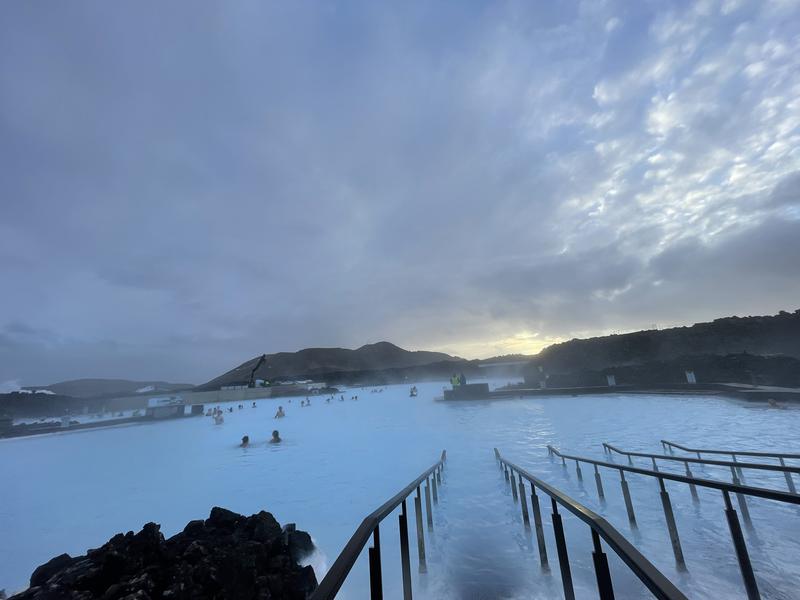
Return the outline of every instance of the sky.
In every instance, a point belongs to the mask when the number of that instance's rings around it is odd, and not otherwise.
[[[530,2],[206,1],[9,1],[0,7],[0,382],[33,385],[80,377],[115,377],[201,383],[262,352],[291,351],[310,346],[352,347],[385,339],[407,348],[444,351],[470,358],[539,350],[551,343],[576,337],[698,322],[728,315],[771,314],[800,307],[800,0],[755,0]]]

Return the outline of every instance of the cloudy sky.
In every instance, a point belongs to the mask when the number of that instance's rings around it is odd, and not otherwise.
[[[579,336],[689,323],[726,315],[766,314],[800,307],[800,1],[794,0],[507,2],[244,1],[60,2],[10,0],[0,6],[0,380],[34,384],[78,377],[160,378],[200,383],[259,353],[319,346],[354,347],[386,338],[405,347],[442,350],[469,357],[536,351],[550,342]]]

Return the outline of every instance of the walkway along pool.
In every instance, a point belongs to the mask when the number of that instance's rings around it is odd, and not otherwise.
[[[632,452],[662,453],[662,438],[694,447],[795,451],[798,447],[798,410],[703,396],[613,395],[446,402],[434,401],[442,392],[443,383],[417,384],[418,396],[409,399],[408,386],[343,391],[344,401],[313,397],[311,407],[300,408],[300,398],[269,399],[226,415],[220,426],[207,417],[0,441],[0,540],[0,588],[22,589],[35,566],[62,552],[77,554],[101,544],[118,531],[137,530],[147,521],[158,521],[169,536],[216,505],[247,514],[267,509],[282,523],[293,522],[313,535],[320,552],[311,559],[320,579],[364,518],[448,451],[431,537],[426,539],[427,573],[418,573],[414,533],[411,538],[412,576],[416,598],[558,598],[562,592],[557,569],[542,575],[535,541],[522,525],[522,517],[493,454],[496,446],[505,458],[576,499],[609,521],[689,597],[728,598],[746,597],[718,493],[699,489],[700,503],[694,502],[685,484],[668,484],[687,569],[677,567],[664,523],[658,485],[649,477],[629,475],[629,487],[636,506],[637,529],[631,529],[619,485],[607,486],[604,502],[599,499],[590,476],[583,481],[547,454],[548,444],[570,454],[604,460],[603,441]],[[800,512],[795,507],[766,500],[748,501],[753,528],[744,532],[762,598],[789,598],[800,585]],[[577,598],[597,596],[591,553],[592,541],[583,523],[565,514],[564,523]],[[400,596],[401,576],[397,514],[390,515],[381,531],[384,588],[387,599]],[[617,597],[649,597],[646,588],[608,552]],[[363,552],[339,597],[360,599],[368,588],[367,552]],[[782,473],[748,473],[747,485],[786,489]],[[730,481],[730,471],[721,466],[692,466],[695,476]],[[544,526],[550,555],[555,556],[551,526],[546,518]],[[659,469],[683,474],[683,464],[664,464]],[[266,443],[272,430],[278,428],[282,444]],[[243,434],[251,436],[250,448],[237,447]],[[278,405],[285,407],[286,418],[273,420]],[[649,469],[648,460],[635,458],[635,464]]]

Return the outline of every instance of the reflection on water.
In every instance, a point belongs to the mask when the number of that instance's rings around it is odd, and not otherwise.
[[[701,447],[798,448],[798,410],[775,410],[719,398],[625,395],[447,403],[434,401],[443,384],[418,384],[419,397],[409,399],[407,386],[389,387],[381,394],[359,391],[359,401],[314,402],[308,409],[278,398],[259,401],[259,407],[225,413],[225,423],[217,426],[207,417],[0,442],[0,476],[4,495],[0,507],[0,539],[7,540],[0,563],[0,587],[21,588],[34,567],[60,552],[81,553],[114,535],[156,519],[167,536],[179,531],[189,520],[206,516],[214,504],[249,514],[266,508],[282,523],[293,522],[312,534],[321,552],[311,559],[320,576],[365,516],[448,450],[448,462],[431,535],[426,531],[428,574],[420,575],[416,568],[416,540],[412,524],[411,539],[415,598],[548,598],[561,594],[549,512],[543,513],[552,573],[541,573],[538,554],[493,457],[493,447],[605,516],[691,597],[742,597],[742,588],[718,493],[699,489],[701,504],[694,505],[688,490],[677,484],[668,484],[689,569],[684,574],[675,570],[655,481],[642,477],[629,477],[639,528],[633,532],[628,525],[617,473],[603,471],[606,503],[598,503],[590,469],[584,469],[585,483],[577,482],[573,464],[566,469],[546,456],[547,443],[575,454],[604,458],[600,442],[609,442],[626,449],[659,452],[662,437]],[[796,563],[800,529],[797,509],[765,501],[749,503],[755,530],[745,533],[764,597],[781,598],[800,585]],[[574,517],[563,517],[578,596],[596,596],[588,529]],[[400,580],[397,514],[389,516],[381,528],[386,597],[398,597]],[[611,552],[609,556],[618,597],[647,597],[643,588]],[[366,558],[362,555],[341,597],[362,597],[367,585]],[[748,475],[748,484],[785,488],[782,474]],[[728,479],[726,470],[701,466],[695,475]],[[276,427],[284,441],[278,445],[266,443]],[[278,403],[287,411],[285,419],[272,419]],[[249,448],[237,447],[245,433],[252,440]]]

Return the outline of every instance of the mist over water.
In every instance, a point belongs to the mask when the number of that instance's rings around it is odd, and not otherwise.
[[[798,447],[798,409],[779,410],[715,397],[682,397],[627,394],[443,403],[433,399],[441,394],[442,383],[418,384],[419,397],[408,398],[408,386],[391,386],[376,394],[367,389],[343,390],[345,402],[314,397],[310,408],[300,408],[300,398],[269,399],[225,415],[225,424],[215,426],[207,417],[0,441],[0,479],[3,489],[0,517],[0,557],[0,588],[23,589],[33,568],[60,553],[81,554],[120,531],[138,530],[148,521],[159,522],[166,537],[180,531],[189,520],[207,517],[214,504],[247,514],[267,509],[283,524],[293,522],[313,536],[320,553],[310,558],[320,580],[364,517],[437,460],[443,448],[449,453],[438,505],[434,509],[434,532],[426,535],[428,573],[418,574],[412,501],[409,505],[412,570],[416,598],[547,598],[562,595],[548,504],[541,502],[552,573],[541,573],[535,540],[522,526],[520,512],[494,460],[492,448],[606,517],[690,597],[745,597],[718,492],[699,490],[701,503],[694,505],[687,486],[668,483],[688,571],[676,570],[654,479],[628,476],[638,523],[636,531],[629,527],[616,472],[602,471],[606,501],[599,502],[590,469],[584,465],[584,483],[577,481],[573,464],[566,469],[546,455],[547,443],[577,455],[604,459],[601,442],[610,442],[624,449],[659,452],[662,438],[697,446],[748,449],[790,449]],[[789,598],[791,590],[800,588],[798,509],[767,501],[749,501],[754,530],[744,531],[762,593],[767,598]],[[566,512],[563,517],[578,597],[596,597],[589,529]],[[386,598],[397,597],[401,586],[397,511],[380,525]],[[645,589],[608,549],[617,597],[649,597]],[[362,553],[340,597],[362,598],[368,585],[366,552]],[[786,489],[783,475],[745,473],[747,484]],[[692,467],[696,476],[729,479],[725,469]],[[279,446],[266,443],[272,430],[278,428],[284,441]],[[273,420],[278,405],[285,407],[286,419]],[[239,439],[249,434],[252,447],[238,448]]]

